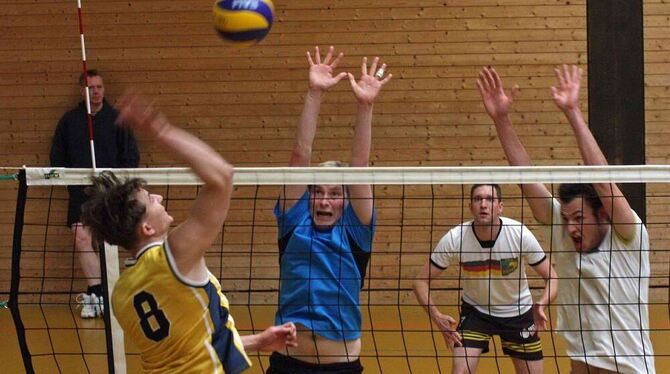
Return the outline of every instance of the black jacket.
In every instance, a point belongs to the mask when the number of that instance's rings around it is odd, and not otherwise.
[[[119,113],[104,99],[102,109],[92,117],[92,123],[96,164],[97,168],[133,168],[139,165],[139,153],[136,141],[131,131],[114,125]],[[75,168],[92,168],[87,115],[85,103],[81,102],[78,107],[65,113],[59,122],[54,135],[50,155],[51,166]]]

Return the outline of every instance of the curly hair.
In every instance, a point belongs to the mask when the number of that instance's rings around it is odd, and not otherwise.
[[[127,249],[134,248],[139,240],[137,228],[146,210],[145,206],[136,199],[136,193],[147,184],[145,180],[138,178],[128,179],[122,182],[110,171],[104,171],[97,177],[91,177],[93,185],[85,189],[89,199],[82,207],[82,223],[89,228],[96,242],[105,241],[114,245],[119,245]]]
[[[561,184],[558,191],[559,199],[562,203],[568,203],[580,196],[592,209],[594,213],[599,211],[599,210],[603,205],[599,196],[592,184],[582,184],[569,183],[565,184]]]

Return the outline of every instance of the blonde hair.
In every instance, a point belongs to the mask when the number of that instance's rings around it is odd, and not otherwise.
[[[350,165],[347,163],[342,161],[336,160],[328,160],[317,165],[320,167],[347,167]],[[348,201],[348,187],[343,185],[343,189],[345,194],[345,201]],[[315,185],[308,185],[308,190],[311,192],[314,186]]]

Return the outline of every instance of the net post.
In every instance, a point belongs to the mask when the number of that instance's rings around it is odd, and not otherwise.
[[[115,284],[119,277],[118,247],[105,242],[99,249],[100,255],[101,275],[103,288],[105,296],[103,301],[105,310],[103,316],[105,323],[105,333],[107,352],[107,358],[109,373],[125,374],[127,370],[126,366],[124,340],[123,332],[118,322],[113,313],[110,296]]]
[[[12,250],[12,264],[11,283],[8,304],[16,329],[18,341],[25,369],[27,373],[34,373],[30,351],[27,344],[25,330],[18,305],[18,298],[21,275],[20,271],[22,244],[22,239],[25,207],[27,198],[27,185],[25,169],[21,169],[18,175],[19,185],[15,214]]]

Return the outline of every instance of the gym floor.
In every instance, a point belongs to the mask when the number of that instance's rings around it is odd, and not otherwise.
[[[430,325],[422,309],[417,306],[391,306],[375,306],[363,309],[364,323],[362,361],[366,373],[450,373],[452,360],[440,334],[436,332],[430,333]],[[24,306],[21,310],[29,346],[34,355],[33,364],[37,373],[107,373],[103,324],[101,319],[81,320],[75,306],[60,306]],[[651,327],[657,373],[670,373],[670,325],[668,305],[650,305]],[[14,327],[9,309],[1,309],[0,314],[0,349],[2,353],[3,373],[24,373],[23,365]],[[249,333],[253,326],[257,331],[269,325],[273,320],[274,306],[233,306],[232,312],[241,335]],[[545,373],[569,373],[569,359],[564,356],[564,344],[557,334],[541,333],[545,358],[544,363]],[[514,373],[510,359],[503,357],[499,340],[495,339],[488,354],[483,355],[478,369],[478,373]],[[126,345],[128,373],[141,372],[139,357],[133,347]],[[253,367],[245,373],[261,373],[267,366],[267,354],[252,355]],[[48,324],[51,329],[50,335],[45,328]],[[456,314],[455,308],[446,312]],[[59,353],[52,356],[53,348]]]

